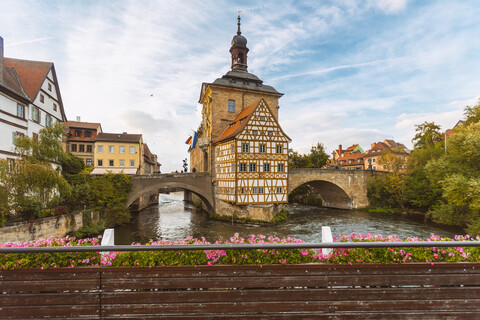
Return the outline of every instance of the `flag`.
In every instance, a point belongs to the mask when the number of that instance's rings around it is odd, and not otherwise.
[[[195,132],[194,135],[192,145],[191,147],[194,148],[196,147],[197,139],[197,132]]]
[[[190,145],[192,141],[192,136],[191,136],[186,140],[185,144],[186,144]]]

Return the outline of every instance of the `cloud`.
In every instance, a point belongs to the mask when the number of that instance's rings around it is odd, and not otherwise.
[[[384,12],[388,14],[392,14],[397,13],[406,9],[407,5],[407,0],[376,0],[375,3],[378,8]]]

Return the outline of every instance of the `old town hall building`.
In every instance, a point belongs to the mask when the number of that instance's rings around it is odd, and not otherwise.
[[[212,83],[203,83],[199,101],[203,105],[202,114],[202,122],[197,133],[197,141],[190,149],[190,161],[192,172],[210,172],[215,186],[216,202],[215,207],[218,214],[270,220],[280,208],[279,204],[288,202],[288,144],[291,140],[283,131],[279,124],[278,115],[279,106],[278,99],[283,95],[272,87],[264,84],[258,77],[247,71],[247,57],[248,51],[246,38],[241,35],[240,24],[239,16],[237,33],[233,38],[230,50],[232,62],[230,71]]]

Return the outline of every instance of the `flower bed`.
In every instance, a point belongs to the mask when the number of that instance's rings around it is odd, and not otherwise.
[[[388,248],[365,248],[333,249],[329,255],[322,255],[321,250],[307,249],[274,249],[217,250],[155,251],[135,251],[99,253],[95,252],[24,253],[0,254],[0,265],[2,269],[47,268],[87,266],[134,266],[143,267],[189,265],[261,265],[310,263],[349,264],[380,263],[384,264],[418,262],[436,263],[443,262],[480,262],[480,247],[455,247],[443,248],[434,246],[434,241],[457,241],[480,240],[480,236],[473,240],[470,236],[456,236],[454,240],[433,235],[425,241],[432,241],[432,247]],[[71,237],[57,238],[40,239],[34,242],[6,243],[0,243],[0,247],[42,247],[65,246],[99,246],[101,237],[77,240]],[[304,243],[300,239],[290,238],[267,237],[263,235],[253,235],[245,239],[236,234],[226,241],[218,241],[214,244],[254,244],[277,243]],[[365,235],[353,233],[349,236],[341,234],[333,241],[338,242],[376,242],[423,241],[418,238],[410,238],[403,240],[394,236],[390,236],[385,238],[380,235],[369,234]],[[203,238],[197,239],[191,237],[177,242],[167,241],[150,242],[146,245],[200,245],[211,244]]]

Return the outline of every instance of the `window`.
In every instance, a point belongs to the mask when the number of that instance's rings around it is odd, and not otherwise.
[[[85,145],[81,144],[79,146],[79,152],[85,152]]]
[[[266,145],[264,144],[260,144],[259,147],[259,152],[262,153],[266,153]]]
[[[278,194],[283,193],[283,188],[281,187],[277,187],[276,190],[277,195]]]
[[[375,163],[376,162],[376,158],[373,158],[372,161],[373,162]]]
[[[132,146],[130,148],[130,154],[134,154],[135,152],[135,148],[136,147]]]
[[[268,135],[270,136],[273,136],[273,131],[268,131]]]
[[[233,188],[231,188],[230,191],[233,196],[235,193],[235,189]]]
[[[122,154],[125,153],[125,146],[120,146],[119,148],[119,152]]]
[[[383,165],[383,169],[386,170],[387,170],[387,165]]]
[[[113,145],[109,145],[109,153],[114,153],[114,146]]]
[[[245,172],[247,171],[246,167],[247,169],[247,164],[245,163],[240,163],[240,172]]]
[[[90,138],[92,133],[93,132],[89,130],[85,130],[85,134],[84,132],[86,138]]]
[[[252,190],[252,194],[257,194],[257,187],[253,187]]]
[[[248,153],[249,151],[249,144],[242,144],[242,152],[244,153]]]
[[[231,172],[235,172],[235,166],[233,163],[231,166]]]
[[[264,116],[260,116],[260,120],[263,121],[265,120],[265,117]]]
[[[119,166],[121,167],[125,167],[125,160],[119,160]]]
[[[218,148],[217,147],[216,152],[217,158],[220,154],[220,148]]]
[[[42,94],[40,94],[40,102],[44,103],[44,95]]]
[[[53,110],[56,111],[57,111],[57,106],[54,102],[53,104]]]
[[[380,148],[379,150],[378,148],[377,152],[381,152]]]
[[[81,135],[82,131],[80,130],[75,130],[75,137],[81,137]]]
[[[375,164],[374,166],[373,164],[372,169],[375,170],[377,169]]]
[[[278,172],[284,172],[284,164],[278,164]]]
[[[235,152],[235,146],[233,143],[231,146],[231,153],[234,154]]]
[[[25,107],[23,105],[17,104],[17,116],[21,118],[25,118]]]
[[[51,83],[48,83],[48,90],[51,91],[52,91],[52,87]]]
[[[263,187],[259,187],[259,191],[258,189],[259,193],[258,191],[259,194],[264,194],[264,188]]]
[[[86,166],[93,166],[93,160],[91,159],[86,159]]]
[[[12,171],[15,165],[15,159],[9,158],[7,158],[7,169],[9,173]]]
[[[38,142],[39,136],[37,133],[32,133],[33,140]]]
[[[228,100],[228,112],[233,112],[231,113],[235,112],[235,101],[233,100]]]
[[[270,172],[270,164],[269,163],[265,163],[264,166],[264,172]]]
[[[103,165],[103,160],[99,159],[97,161],[97,165],[98,167],[102,167]]]
[[[97,153],[103,153],[103,145],[98,145],[97,148]]]
[[[135,160],[130,160],[130,167],[135,167]]]
[[[250,163],[250,172],[256,172],[256,163]]]
[[[52,117],[50,115],[46,114],[45,117],[45,124],[48,128],[49,127],[52,125]]]
[[[87,145],[87,151],[88,153],[92,153],[93,152],[93,148],[92,145]]]
[[[12,132],[12,143],[15,145],[17,142],[18,138],[23,137],[24,137],[24,134],[20,132]]]
[[[109,166],[112,167],[114,166],[114,160],[109,160]]]
[[[256,130],[254,130],[253,133],[253,135],[256,135],[254,136],[258,135],[258,131]]]
[[[277,154],[281,154],[282,152],[282,145],[278,145],[277,144],[276,149]]]
[[[77,152],[77,144],[72,144],[71,147],[71,151],[73,152]]]
[[[243,187],[240,188],[240,193],[243,194],[245,194],[245,188]]]
[[[36,107],[32,107],[32,120],[38,123],[40,122],[40,110]]]

